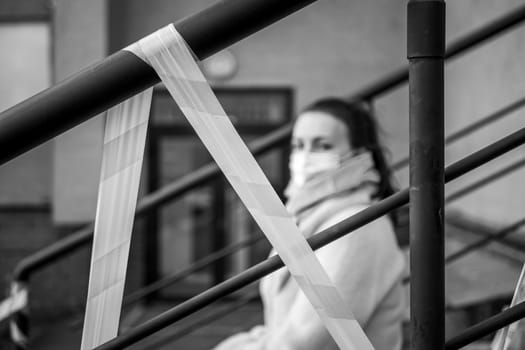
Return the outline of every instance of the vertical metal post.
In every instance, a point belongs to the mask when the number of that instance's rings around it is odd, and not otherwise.
[[[444,237],[443,232],[444,210],[444,66],[445,40],[445,2],[441,0],[409,0],[407,15],[408,22],[407,53],[409,61],[410,147],[410,240],[411,254],[410,258],[411,274],[411,342],[410,350],[443,350],[445,341],[444,336]]]

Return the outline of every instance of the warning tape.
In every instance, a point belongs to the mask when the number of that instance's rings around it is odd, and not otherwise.
[[[294,278],[319,315],[328,330],[341,349],[362,350],[369,350],[373,347],[345,302],[310,247],[252,155],[233,126],[200,70],[192,53],[173,25],[169,25],[134,44],[127,49],[142,59],[153,67],[170,93],[253,217],[284,262]]]
[[[81,349],[91,349],[117,336],[132,229],[135,212],[151,102],[152,88],[108,110],[106,122],[102,161],[90,272],[86,311],[82,338]]]
[[[16,312],[26,307],[28,303],[28,293],[27,289],[22,283],[14,282],[11,286],[10,297],[0,302],[0,321],[7,319],[11,315]]]

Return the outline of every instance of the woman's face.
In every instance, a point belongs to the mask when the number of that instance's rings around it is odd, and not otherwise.
[[[295,123],[292,134],[292,151],[297,152],[325,152],[327,151],[336,153],[342,156],[347,154],[351,151],[350,144],[348,137],[349,133],[346,125],[338,119],[327,113],[319,111],[308,111],[299,115]]]

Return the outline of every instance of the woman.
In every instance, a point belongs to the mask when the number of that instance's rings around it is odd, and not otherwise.
[[[378,141],[376,126],[370,112],[356,104],[352,104],[336,98],[327,98],[308,106],[298,117],[293,128],[290,162],[291,179],[286,191],[288,209],[294,216],[301,231],[308,237],[349,217],[364,209],[375,201],[391,194],[390,173]],[[401,282],[404,269],[404,259],[395,239],[391,219],[383,217],[318,250],[316,254],[369,338],[376,350],[401,350],[402,336],[401,325],[405,304]],[[232,336],[217,346],[214,350],[253,350],[257,349],[286,350],[330,350],[338,348],[308,301],[286,269],[282,268],[261,280],[260,289],[264,310],[264,325],[255,327],[251,331]]]

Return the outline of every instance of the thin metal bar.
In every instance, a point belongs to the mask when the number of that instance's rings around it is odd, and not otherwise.
[[[507,242],[503,240],[507,235],[512,233],[520,227],[525,225],[525,219],[522,219],[502,229],[493,235],[487,236],[480,240],[446,257],[445,258],[445,264],[450,263],[475,250],[484,246],[493,241],[497,241],[515,249],[524,250],[523,247],[516,244],[518,242]],[[474,190],[487,184],[505,175],[522,167],[525,163],[525,158],[499,171],[484,178],[477,182],[455,192],[448,196],[445,200],[447,204],[466,195]],[[403,280],[404,285],[405,284],[410,282],[410,275]]]
[[[491,114],[486,117],[467,126],[457,131],[446,138],[446,143],[452,143],[472,133],[477,130],[498,120],[505,116],[507,116],[525,105],[525,96],[500,109]]]
[[[91,241],[93,234],[93,224],[89,224],[89,225],[74,233],[36,252],[20,261],[16,266],[14,272],[14,279],[18,281],[27,282],[32,271],[36,268],[45,266],[57,258],[74,251],[83,246]]]
[[[469,219],[461,216],[452,215],[447,218],[447,224],[457,227],[464,230],[467,230],[473,234],[482,238],[492,237],[502,230],[501,228],[496,229],[488,227],[484,225],[478,221]],[[498,242],[513,248],[515,250],[525,252],[525,242],[523,242],[517,238],[508,237],[498,241]],[[523,259],[518,257],[509,257],[514,259],[522,265],[523,263]],[[520,231],[516,233],[521,234]]]
[[[456,350],[461,348],[496,331],[497,330],[525,317],[525,302],[522,302],[514,306],[471,327],[450,339],[446,342],[445,347],[446,350]]]
[[[139,217],[149,213],[161,206],[171,201],[181,195],[215,178],[222,173],[215,163],[210,163],[154,192],[147,195],[140,200],[137,206],[136,217]],[[34,270],[42,268],[53,262],[57,259],[65,255],[73,252],[84,245],[91,242],[93,233],[93,225],[91,224],[78,231],[69,235],[65,238],[50,245],[20,261],[15,268],[14,275],[14,279],[25,281]],[[261,138],[251,143],[249,148],[254,155],[261,155],[277,146],[284,144],[288,139],[284,136],[289,134],[292,126],[288,126],[276,132]]]
[[[126,51],[120,51],[54,86],[24,101],[0,114],[0,165],[102,112],[158,82],[159,78],[151,67],[133,54]],[[204,59],[212,54],[305,7],[317,0],[222,0],[204,10],[175,23],[177,29],[199,59]]]
[[[409,68],[410,144],[410,268],[411,272],[410,299],[410,348],[414,350],[440,350],[444,348],[445,336],[444,247],[444,65],[445,43],[445,1],[410,0],[407,9],[407,36]]]
[[[483,127],[510,115],[511,113],[525,105],[525,97],[524,97],[508,105],[469,125],[453,133],[445,138],[445,145],[449,145]],[[393,171],[397,171],[407,166],[409,162],[409,158],[405,157],[397,161],[391,166]]]
[[[122,305],[123,308],[132,305],[140,300],[157,292],[187,277],[193,273],[211,264],[216,261],[232,254],[240,250],[245,247],[251,246],[259,242],[264,239],[264,236],[260,235],[255,237],[251,237],[243,241],[232,244],[210,254],[187,267],[177,271],[171,275],[156,281],[125,296]],[[75,328],[82,325],[83,318],[78,318],[77,320],[73,321],[71,326]]]
[[[525,140],[525,128],[520,129],[481,149],[473,153],[459,161],[447,166],[445,173],[445,182],[449,182],[484,164],[487,163],[503,154],[512,150],[523,144]]]
[[[484,186],[512,172],[521,168],[525,165],[525,158],[508,166],[490,175],[485,177],[480,180],[453,193],[447,196],[446,203],[450,203],[463,197]]]
[[[445,57],[448,60],[456,57],[470,49],[507,31],[519,24],[525,19],[525,6],[520,6],[488,24],[451,42],[447,47]],[[357,93],[351,95],[350,99],[355,100],[370,100],[378,97],[386,93],[404,83],[408,80],[408,68],[400,68],[383,78],[358,91]]]
[[[502,239],[508,235],[516,231],[521,226],[525,225],[525,218],[524,218],[504,228],[497,232],[493,235],[487,236],[467,246],[460,250],[445,257],[445,265],[446,265],[484,246],[493,241],[497,241],[503,243]],[[403,280],[403,284],[410,283],[410,276],[408,276]],[[509,242],[508,246],[517,249],[517,247],[510,242]]]
[[[525,158],[479,180],[449,195],[445,199],[445,203],[448,204],[463,197],[484,186],[525,166]],[[485,234],[485,238],[473,244],[473,246],[481,247],[495,240],[502,244],[518,250],[525,251],[525,246],[521,242],[505,240],[505,237],[520,226],[515,227],[516,224],[512,224],[493,235]],[[454,260],[464,255],[465,254],[461,254],[456,258],[451,259]],[[446,257],[445,262],[447,263],[450,257]],[[467,249],[471,246],[469,246],[464,249]],[[458,252],[453,255],[460,253]],[[450,223],[450,218],[448,222]]]
[[[445,258],[445,263],[448,264],[473,251],[484,246],[493,241],[498,241],[510,234],[514,232],[519,228],[525,224],[525,217],[499,231],[495,234],[487,237],[469,245],[460,250],[456,252],[451,254]],[[510,246],[514,248],[516,247]]]
[[[203,317],[179,329],[165,337],[157,341],[147,345],[146,349],[154,350],[171,343],[176,340],[186,335],[191,333],[197,329],[209,324],[210,323],[226,316],[248,304],[257,300],[259,296],[257,292],[256,294],[247,296],[240,299],[221,309],[212,311]]]
[[[124,334],[96,348],[98,350],[121,349],[142,339],[206,306],[219,299],[281,268],[283,264],[279,256],[273,256],[262,262],[253,266],[240,274],[221,283],[167,311]],[[318,249],[386,214],[392,210],[408,203],[409,199],[409,190],[405,189],[384,199],[354,215],[332,226],[309,238],[308,241],[313,249]],[[445,181],[451,181],[487,162],[525,143],[525,127],[447,167],[445,174]]]
[[[136,302],[145,297],[154,293],[175,283],[218,260],[230,255],[241,250],[242,248],[253,245],[265,238],[261,235],[256,237],[252,237],[243,241],[236,243],[230,245],[212,253],[201,259],[195,262],[191,265],[178,271],[170,276],[157,281],[126,296],[123,303],[123,306],[128,306]]]

